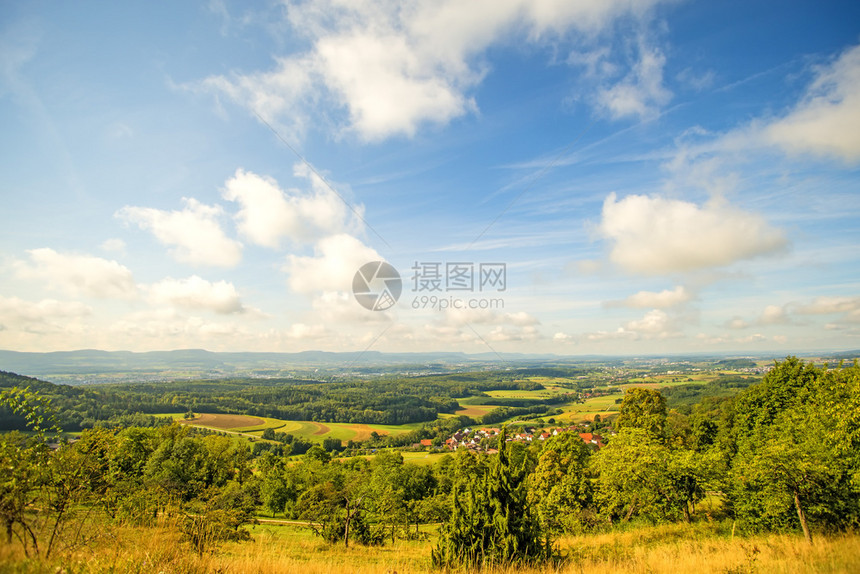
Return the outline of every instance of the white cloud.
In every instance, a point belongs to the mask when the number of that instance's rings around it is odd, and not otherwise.
[[[62,254],[50,248],[40,248],[28,251],[30,262],[17,261],[13,266],[19,278],[36,280],[45,282],[49,288],[60,290],[72,295],[82,295],[100,298],[132,299],[138,294],[131,271],[119,263],[90,255]]]
[[[640,49],[640,59],[625,79],[613,86],[603,90],[597,95],[598,104],[613,118],[618,119],[630,116],[645,118],[652,116],[671,99],[672,94],[663,85],[663,70],[665,63],[665,56],[657,49],[641,45]]]
[[[126,243],[122,239],[116,238],[111,238],[104,241],[100,246],[101,249],[108,252],[116,253],[120,255],[124,255],[126,251]]]
[[[351,292],[353,276],[359,268],[366,263],[383,259],[377,252],[354,237],[346,234],[337,234],[322,239],[314,245],[314,256],[305,256],[289,255],[285,267],[289,277],[288,284],[294,292],[308,294],[329,291]]]
[[[765,140],[794,154],[807,153],[819,156],[834,156],[848,162],[860,162],[860,46],[855,46],[842,53],[832,65],[821,68],[802,101],[787,115],[764,127],[762,132]]]
[[[735,338],[733,341],[736,343],[747,344],[759,343],[767,341],[767,337],[760,333],[756,333],[748,336]]]
[[[611,302],[607,306],[616,306],[621,305],[634,308],[658,308],[662,309],[677,306],[686,303],[692,298],[692,294],[683,286],[678,286],[671,290],[664,290],[659,292],[641,291],[628,297],[624,300],[619,302]]]
[[[525,312],[507,313],[484,309],[465,308],[447,308],[434,322],[424,325],[425,332],[429,334],[433,344],[444,343],[471,342],[486,345],[491,342],[535,341],[544,338],[538,328],[540,320]]]
[[[856,296],[824,296],[815,298],[811,303],[794,303],[786,306],[790,312],[803,315],[839,315],[836,323],[831,323],[825,328],[834,329],[838,326],[844,326],[844,323],[860,323],[860,297]]]
[[[653,309],[645,314],[641,319],[633,320],[627,323],[624,328],[627,331],[636,333],[647,338],[660,338],[660,339],[680,336],[677,325],[675,320],[669,316],[666,312],[659,309]]]
[[[789,319],[783,307],[775,305],[767,305],[763,311],[758,321],[759,324],[763,325],[784,324],[789,322]]]
[[[622,327],[618,327],[618,329],[614,331],[599,331],[586,334],[586,339],[594,342],[606,340],[613,340],[617,339],[626,340],[635,340],[639,338],[638,333],[627,330]]]
[[[321,324],[308,325],[303,323],[293,323],[290,327],[284,334],[285,337],[289,339],[299,340],[320,339],[331,337],[331,333]]]
[[[646,274],[657,274],[688,271],[729,265],[737,261],[780,251],[786,247],[787,242],[781,230],[772,227],[760,216],[729,205],[723,201],[713,200],[701,206],[685,201],[640,195],[631,195],[618,201],[613,192],[604,202],[600,232],[613,243],[610,256],[613,262],[630,272]]]
[[[519,42],[535,44],[566,38],[573,32],[585,41],[591,41],[620,17],[643,18],[660,0],[607,0],[599,2],[572,2],[564,0],[477,0],[465,3],[454,0],[423,0],[406,4],[393,0],[377,2],[343,2],[339,0],[325,0],[318,2],[287,2],[287,15],[294,30],[306,38],[310,46],[305,52],[280,58],[272,71],[209,77],[200,84],[205,89],[222,93],[271,121],[287,121],[292,131],[301,133],[313,108],[318,116],[321,105],[328,100],[347,113],[346,127],[366,140],[378,140],[394,135],[413,135],[422,123],[444,124],[478,108],[467,92],[480,82],[487,71],[479,56],[493,44],[510,38],[512,31]],[[610,108],[616,116],[647,112],[667,99],[667,92],[661,87],[663,56],[658,50],[642,50],[636,69],[612,92]]]
[[[142,229],[151,231],[160,242],[170,247],[170,253],[178,261],[195,265],[204,265],[224,267],[232,267],[238,264],[241,258],[241,244],[225,235],[218,220],[223,214],[222,207],[205,205],[192,198],[182,198],[186,206],[180,211],[168,211],[151,208],[128,206],[122,208],[115,214],[118,218],[137,225]]]
[[[311,190],[304,193],[294,189],[284,192],[274,179],[238,169],[234,176],[226,182],[222,195],[225,199],[238,202],[241,207],[236,216],[240,233],[256,244],[277,249],[283,236],[297,242],[313,241],[323,236],[352,231],[360,228],[359,221],[340,198],[302,164],[297,164],[296,175],[308,178],[312,183]],[[360,205],[356,210],[360,213],[364,210]]]
[[[470,324],[501,325],[512,325],[521,327],[532,326],[540,324],[539,320],[526,312],[506,313],[501,313],[487,309],[454,308],[450,308],[445,310],[444,320],[447,324],[459,326]]]
[[[761,117],[735,129],[711,138],[698,127],[697,132],[685,134],[692,136],[705,136],[704,140],[694,144],[684,144],[669,167],[677,171],[682,168],[689,172],[690,179],[701,181],[706,187],[725,187],[726,175],[715,172],[714,168],[729,159],[738,162],[748,161],[751,154],[777,148],[792,155],[806,154],[818,157],[833,157],[849,163],[860,162],[860,46],[854,46],[840,54],[833,63],[815,70],[815,77],[793,108],[782,117]]]
[[[150,301],[155,304],[168,304],[191,309],[203,309],[222,314],[244,313],[249,310],[242,304],[240,297],[233,284],[222,280],[214,283],[194,275],[185,279],[179,279],[167,278],[148,287]]]
[[[360,305],[352,293],[344,291],[324,291],[314,295],[311,303],[314,311],[314,318],[321,321],[327,325],[332,324],[343,325],[348,323],[357,324],[380,323],[392,323],[394,309],[388,312],[377,312],[369,311]]]
[[[108,329],[114,339],[118,341],[134,341],[137,348],[163,348],[167,347],[180,348],[192,345],[203,346],[210,342],[217,341],[233,342],[247,339],[249,334],[234,323],[211,321],[195,316],[187,316],[173,308],[140,311],[129,314],[114,322]]]
[[[0,294],[0,331],[8,331],[14,336],[15,332],[37,333],[74,331],[69,322],[91,315],[92,311],[90,307],[78,302],[66,302],[50,299],[46,299],[35,303],[15,297],[5,297]]]
[[[661,340],[671,338],[677,338],[683,336],[678,318],[672,316],[660,309],[654,309],[647,312],[642,318],[629,321],[614,331],[602,331],[587,333],[585,337],[590,341],[615,340]]]
[[[486,335],[482,337],[488,341],[497,342],[520,341],[535,341],[543,337],[535,326],[524,326],[516,328],[499,325],[494,328]]]
[[[793,311],[800,314],[819,315],[845,313],[849,313],[860,309],[860,297],[854,296],[824,296],[815,298],[811,303],[806,303],[793,305]]]

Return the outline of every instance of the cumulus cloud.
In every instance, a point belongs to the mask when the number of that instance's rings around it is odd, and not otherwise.
[[[701,206],[687,201],[640,195],[632,195],[619,200],[613,192],[604,202],[599,232],[612,242],[611,260],[629,272],[645,274],[657,274],[689,271],[729,265],[737,261],[777,252],[785,248],[788,244],[781,230],[771,227],[761,216],[732,206],[723,201],[711,201]]]
[[[202,345],[211,342],[232,342],[249,339],[249,333],[233,322],[212,321],[196,316],[189,316],[176,309],[168,308],[140,311],[126,315],[111,325],[108,330],[117,340],[135,341],[137,347],[149,348],[180,347],[192,345]]]
[[[815,78],[801,102],[788,114],[763,128],[763,136],[766,141],[795,154],[806,153],[821,156],[833,156],[848,162],[860,162],[860,46],[854,46],[841,54],[831,65],[820,68]]]
[[[284,334],[285,338],[297,340],[320,339],[330,337],[331,333],[321,324],[310,325],[302,323],[293,323],[290,327]]]
[[[378,2],[345,2],[326,0],[319,2],[287,2],[287,12],[291,27],[306,38],[310,46],[305,52],[278,58],[272,71],[209,77],[200,84],[203,88],[222,94],[271,120],[290,122],[291,128],[301,131],[306,125],[296,110],[319,109],[322,100],[330,101],[345,112],[347,128],[367,140],[378,140],[394,135],[413,135],[422,123],[444,124],[477,108],[474,99],[467,94],[488,72],[479,55],[514,32],[523,43],[543,43],[575,33],[586,39],[594,38],[621,17],[641,18],[662,0],[582,2],[559,0],[510,0],[502,2],[483,0],[465,3],[454,0],[422,0],[405,4],[394,0]],[[607,97],[614,115],[639,114],[666,99],[666,91],[661,87],[663,55],[654,51],[643,51],[637,68]]]
[[[60,290],[72,295],[82,295],[100,298],[132,299],[138,294],[131,270],[117,262],[89,255],[71,254],[60,253],[50,248],[41,248],[28,251],[30,262],[16,261],[14,267],[17,277],[25,279],[34,279],[44,282],[50,288]]]
[[[692,298],[692,294],[683,286],[676,286],[674,289],[657,292],[643,291],[638,292],[621,301],[608,302],[607,306],[625,306],[635,308],[657,308],[661,309],[668,308],[684,304]]]
[[[255,244],[277,249],[283,236],[297,242],[312,241],[324,236],[360,229],[359,220],[340,198],[303,164],[297,164],[295,175],[308,178],[312,184],[311,190],[304,192],[294,189],[283,191],[274,179],[240,169],[226,183],[221,195],[226,199],[240,203],[240,209],[236,216],[239,232]],[[357,210],[360,214],[363,209],[359,206]]]
[[[185,206],[181,211],[169,211],[143,207],[127,206],[119,210],[115,215],[124,221],[138,225],[141,229],[150,230],[162,244],[169,246],[171,255],[178,261],[189,264],[225,267],[232,267],[238,264],[241,258],[241,244],[226,236],[220,225],[219,219],[223,214],[223,209],[219,206],[211,206],[203,204],[193,198],[182,198]]]
[[[631,332],[636,333],[647,338],[666,338],[675,337],[680,335],[676,321],[665,312],[659,309],[653,309],[645,314],[641,319],[632,320],[625,325],[624,330]]]
[[[348,323],[358,324],[381,323],[391,324],[393,317],[392,312],[369,312],[358,303],[353,293],[344,291],[324,291],[314,295],[311,302],[315,318],[326,324],[335,324],[342,325]]]
[[[838,321],[848,323],[860,323],[860,297],[854,296],[824,296],[815,298],[812,302],[806,303],[795,303],[788,306],[789,310],[794,313],[805,315],[839,315]]]
[[[350,292],[352,288],[352,280],[357,270],[366,263],[384,259],[374,250],[349,234],[337,234],[322,239],[314,245],[314,256],[305,256],[289,255],[284,269],[289,275],[288,283],[294,292],[309,294],[317,292],[333,291]]]
[[[763,325],[784,324],[790,322],[785,310],[783,307],[776,305],[767,305],[759,318],[758,323]]]
[[[486,344],[492,342],[533,341],[544,338],[539,329],[540,320],[525,312],[503,312],[487,309],[473,309],[465,308],[447,308],[435,321],[424,326],[425,332],[430,335],[434,343],[476,342]]]
[[[240,297],[233,284],[222,280],[214,283],[194,275],[188,278],[182,279],[167,278],[148,287],[150,301],[155,304],[168,304],[184,308],[209,310],[221,314],[245,313],[249,310],[242,304]]]
[[[0,330],[14,332],[41,333],[70,330],[69,322],[89,315],[93,312],[90,307],[78,302],[65,302],[52,299],[47,299],[37,302],[26,301],[16,297],[7,297],[0,295]]]
[[[610,340],[614,339],[629,340],[655,339],[659,340],[683,336],[678,318],[670,315],[661,309],[651,309],[642,318],[630,320],[622,326],[613,331],[599,331],[586,334],[586,340],[595,341]]]
[[[516,328],[500,325],[493,328],[484,338],[489,341],[496,342],[523,341],[533,341],[543,338],[536,326],[524,326]]]

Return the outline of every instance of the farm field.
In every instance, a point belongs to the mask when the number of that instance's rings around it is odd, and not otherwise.
[[[270,429],[319,443],[328,438],[339,439],[343,442],[368,440],[374,432],[380,435],[394,436],[420,428],[425,423],[414,423],[402,425],[377,425],[354,423],[326,423],[310,421],[284,420],[272,418],[238,415],[204,413],[191,420],[183,420],[184,414],[165,414],[182,423],[243,435],[249,438],[261,438],[264,430]],[[453,414],[441,414],[440,419],[456,415],[466,415],[479,421],[482,417],[500,405],[474,403],[487,401],[487,397],[503,400],[533,400],[538,401],[572,391],[559,383],[569,383],[569,380],[544,377],[530,377],[522,381],[541,383],[546,387],[540,390],[499,390],[489,391],[482,397],[470,397],[458,400],[461,408]],[[558,423],[571,424],[592,420],[596,414],[604,417],[617,413],[617,400],[623,397],[622,392],[610,395],[590,398],[583,403],[572,403],[556,405],[564,414],[553,416]],[[715,371],[633,377],[611,387],[623,391],[632,387],[660,388],[697,383],[706,383],[718,379],[720,374],[739,376],[733,370]]]
[[[486,394],[494,398],[505,398],[526,399],[537,400],[546,399],[564,392],[566,390],[559,387],[550,387],[544,390],[531,391],[525,390],[503,390],[487,391]]]
[[[460,404],[462,408],[456,411],[454,415],[462,415],[477,418],[481,417],[496,407],[492,405],[470,405],[462,401]]]
[[[561,407],[564,412],[563,415],[555,416],[556,420],[560,420],[569,423],[575,423],[592,420],[596,414],[605,417],[618,412],[618,406],[615,401],[619,399],[624,395],[618,394],[613,394],[609,395],[588,398],[584,403],[573,403]]]
[[[184,424],[246,435],[259,438],[265,429],[272,429],[278,432],[287,433],[314,442],[321,442],[327,438],[336,438],[346,442],[350,440],[361,441],[369,439],[374,431],[381,435],[397,435],[420,427],[421,423],[401,425],[372,425],[356,423],[322,423],[311,421],[294,421],[252,416],[209,413],[200,413],[193,419],[183,420],[182,415],[168,414]]]

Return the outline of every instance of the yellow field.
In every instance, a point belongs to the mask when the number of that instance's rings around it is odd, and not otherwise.
[[[464,408],[456,411],[454,415],[463,415],[471,417],[481,417],[490,411],[498,407],[487,405],[460,405]]]
[[[182,421],[183,424],[189,424],[225,430],[233,430],[239,432],[248,427],[258,427],[264,424],[265,420],[255,417],[241,415],[219,414],[199,414],[193,419]]]

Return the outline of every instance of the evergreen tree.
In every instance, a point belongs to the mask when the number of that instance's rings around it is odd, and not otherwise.
[[[469,477],[461,477],[452,495],[452,516],[448,523],[443,526],[439,542],[432,554],[433,565],[439,567],[473,567],[533,564],[549,560],[552,556],[552,543],[548,536],[542,536],[538,520],[527,503],[525,483],[526,468],[517,468],[512,464],[510,443],[506,442],[507,432],[503,427],[499,440],[499,455],[488,473],[478,480],[469,481]],[[465,494],[465,504],[461,499],[461,493]]]

